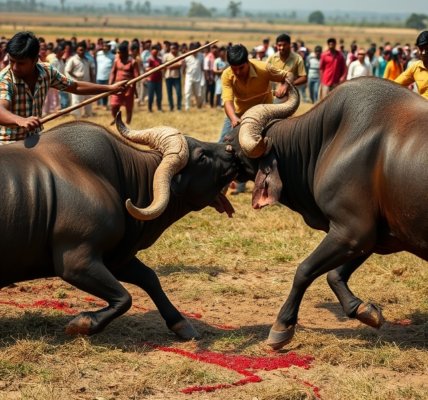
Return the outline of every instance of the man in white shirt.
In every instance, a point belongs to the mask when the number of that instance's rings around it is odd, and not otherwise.
[[[351,62],[348,68],[348,72],[347,79],[348,80],[359,77],[366,76],[372,76],[373,74],[372,67],[370,63],[365,63],[366,53],[364,49],[359,49],[357,55],[357,60]]]
[[[110,74],[113,66],[114,60],[114,56],[110,49],[108,42],[104,41],[102,45],[102,50],[99,50],[96,55],[97,66],[96,79],[97,84],[107,85],[109,82]],[[102,105],[107,108],[108,97],[99,100],[97,104]]]
[[[65,75],[65,62],[63,58],[62,58],[64,54],[64,46],[60,45],[58,45],[58,46],[54,48],[54,52],[51,56],[51,65],[58,70],[61,74]],[[63,91],[59,91],[61,109],[67,108],[69,105],[69,93]]]
[[[65,67],[65,72],[66,76],[76,81],[89,82],[95,83],[95,66],[93,61],[88,60],[85,55],[87,47],[85,42],[81,42],[76,45],[76,54],[69,59]],[[77,105],[92,97],[91,95],[84,95],[72,94],[72,105]],[[92,103],[85,106],[85,116],[88,117],[92,115]],[[82,117],[82,108],[79,108],[71,112],[76,118]]]
[[[190,99],[193,93],[195,97],[197,106],[200,109],[202,105],[201,86],[200,88],[203,72],[202,67],[203,63],[199,55],[191,55],[184,59],[183,67],[184,66],[186,70],[185,83],[185,108],[187,111],[190,107]],[[189,50],[193,50],[199,47],[198,46],[197,43],[192,42],[190,45]]]
[[[267,58],[275,54],[275,51],[273,47],[271,46],[269,46],[269,39],[264,39],[263,42],[263,46],[265,50],[265,54],[266,58]]]

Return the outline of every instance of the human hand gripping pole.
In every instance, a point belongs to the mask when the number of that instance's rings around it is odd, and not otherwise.
[[[133,79],[126,82],[125,86],[129,86],[145,78],[146,78],[152,74],[165,68],[187,57],[200,51],[205,48],[209,47],[214,44],[218,42],[218,39],[211,42],[196,49],[192,50],[173,59]],[[41,119],[41,124],[43,124],[84,106],[116,93],[121,90],[109,91],[95,96],[79,104],[66,108],[48,116]]]

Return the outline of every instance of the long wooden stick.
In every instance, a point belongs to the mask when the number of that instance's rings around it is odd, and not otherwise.
[[[194,54],[212,45],[218,41],[218,39],[207,44],[183,54],[135,78],[127,82],[125,86],[129,86],[149,76],[154,73],[163,69],[185,58],[190,55]],[[81,103],[64,109],[57,112],[46,117],[41,119],[42,124],[57,118],[70,112],[85,106],[85,105],[90,104],[98,100],[111,95],[117,93],[117,91],[110,91],[97,95]]]

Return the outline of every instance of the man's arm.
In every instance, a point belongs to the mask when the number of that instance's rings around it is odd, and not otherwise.
[[[341,77],[339,81],[339,83],[341,83],[345,81],[347,77],[347,70],[348,70],[345,59],[342,54],[342,64],[343,72]],[[341,54],[340,52],[339,54]]]
[[[307,78],[306,69],[304,63],[303,58],[300,57],[298,64],[297,73],[298,77],[294,81],[294,85],[298,86],[299,85],[305,84],[307,82]]]
[[[125,85],[127,81],[125,80],[109,85],[104,85],[96,84],[89,82],[77,81],[73,81],[70,86],[69,86],[63,91],[79,95],[94,95],[104,93],[109,91],[113,91],[118,92],[126,89]]]
[[[39,117],[31,116],[27,118],[21,117],[10,112],[10,101],[2,99],[0,101],[0,125],[5,126],[11,128],[22,127],[26,129],[26,130],[30,132],[34,131],[42,125]]]
[[[227,72],[221,76],[222,88],[222,97],[224,104],[224,108],[227,116],[231,121],[232,127],[236,127],[241,121],[239,117],[236,114],[234,103],[234,97],[231,78]]]
[[[415,82],[413,74],[414,74],[414,70],[412,67],[417,63],[414,63],[411,67],[399,75],[394,81],[402,86],[406,87],[414,83]]]

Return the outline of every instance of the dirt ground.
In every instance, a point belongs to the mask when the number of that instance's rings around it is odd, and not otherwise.
[[[296,268],[324,237],[323,233],[308,229],[300,216],[283,207],[272,207],[257,211],[251,209],[251,183],[244,195],[229,197],[237,213],[231,220],[209,208],[190,214],[169,228],[151,248],[139,253],[138,257],[155,270],[168,296],[201,334],[201,340],[184,343],[178,339],[167,328],[148,296],[136,286],[126,285],[133,298],[133,306],[130,311],[110,324],[103,332],[92,337],[70,337],[63,334],[63,328],[79,311],[100,309],[104,303],[56,278],[19,283],[0,290],[0,399],[69,400],[188,399],[299,400],[320,398],[330,400],[389,399],[428,399],[428,271],[426,262],[406,253],[388,256],[373,256],[351,277],[350,286],[356,295],[380,306],[387,321],[379,331],[347,318],[322,276],[309,288],[302,304],[295,339],[279,353],[273,353],[264,344],[271,326],[290,289]],[[142,108],[135,111],[132,127],[140,129],[161,124],[180,127],[183,132],[204,140],[217,141],[224,115],[216,110],[207,110],[147,115]],[[107,126],[111,120],[108,112],[95,109],[94,121]],[[68,117],[51,123],[48,128],[72,118]],[[308,110],[308,105],[303,104],[299,114]],[[212,391],[199,391],[201,387]]]

